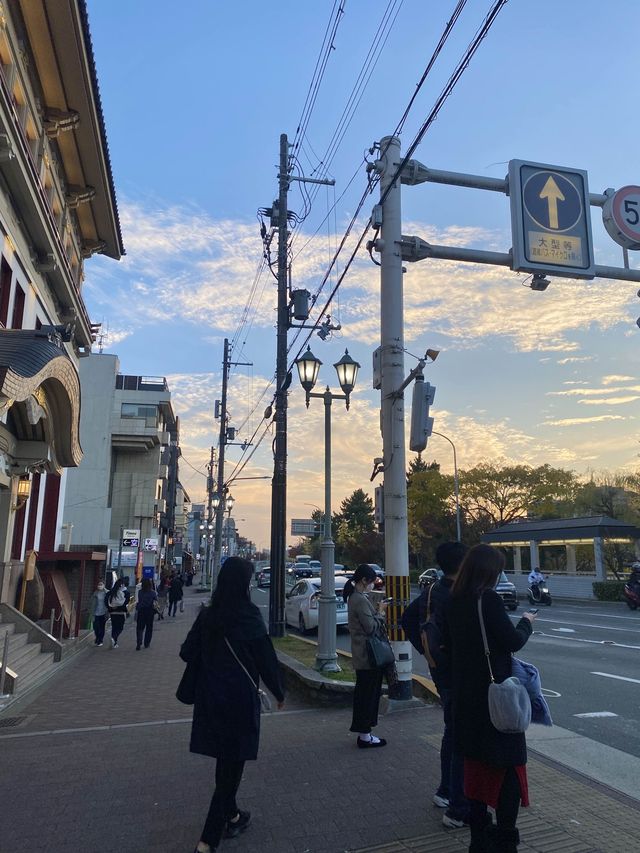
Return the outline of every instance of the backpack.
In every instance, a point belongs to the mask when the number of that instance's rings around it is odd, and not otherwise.
[[[443,639],[441,631],[435,620],[435,615],[431,608],[431,595],[435,584],[432,584],[429,589],[427,604],[426,618],[425,622],[421,625],[420,631],[422,643],[423,653],[428,663],[430,670],[435,671],[443,662]]]

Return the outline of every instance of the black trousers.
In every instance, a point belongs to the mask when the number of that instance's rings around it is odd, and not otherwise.
[[[115,643],[122,632],[125,624],[126,614],[122,613],[111,613],[111,635],[114,642]]]
[[[144,637],[144,647],[149,647],[152,637],[155,613],[154,608],[146,608],[138,611],[137,615],[136,628],[137,646],[142,645]]]
[[[378,705],[381,693],[383,673],[382,669],[356,670],[356,683],[353,700],[353,715],[350,731],[364,734],[371,732],[372,728],[376,726],[378,721]]]
[[[105,633],[105,629],[107,614],[101,615],[94,615],[93,620],[93,628],[95,636],[95,640],[96,644],[103,642]]]
[[[169,598],[169,603],[168,614],[169,616],[173,615],[174,617],[176,614],[176,612],[179,601],[178,599],[173,600]]]
[[[214,848],[219,844],[227,821],[236,816],[238,812],[236,801],[236,796],[242,777],[245,762],[222,759],[217,759],[215,776],[216,780],[216,785],[200,840]]]
[[[496,809],[496,821],[498,829],[511,830],[515,829],[521,798],[521,792],[519,779],[514,768],[510,767],[506,772],[500,792]],[[471,800],[470,824],[472,835],[482,831],[486,823],[487,805],[479,801]]]

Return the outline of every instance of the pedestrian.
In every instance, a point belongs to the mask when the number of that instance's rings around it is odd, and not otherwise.
[[[90,606],[90,610],[93,620],[93,629],[95,637],[95,646],[103,646],[108,609],[105,600],[107,593],[103,579],[99,580],[96,588],[91,597]]]
[[[431,800],[435,806],[445,809],[442,820],[444,826],[448,828],[460,828],[469,822],[469,803],[465,797],[463,778],[464,764],[463,757],[454,747],[452,696],[452,676],[450,658],[438,654],[437,660],[432,658],[430,673],[438,693],[443,710],[444,728],[440,752],[441,772],[439,785]],[[421,593],[405,610],[402,619],[402,626],[408,638],[422,656],[424,650],[422,629],[429,613],[440,636],[444,634],[445,611],[452,587],[467,549],[462,543],[450,541],[439,544],[435,555],[441,577]]]
[[[148,648],[151,642],[155,612],[155,605],[158,597],[153,587],[151,579],[147,578],[142,578],[141,588],[136,605],[136,633],[137,641],[136,650],[140,650],[141,646],[144,640],[144,648]]]
[[[285,696],[280,675],[278,661],[259,609],[251,602],[249,585],[254,569],[250,561],[235,557],[228,559],[220,571],[210,606],[202,608],[181,649],[180,656],[187,662],[198,662],[190,748],[192,752],[216,758],[215,789],[201,836],[196,848],[197,853],[207,853],[217,850],[222,837],[233,838],[245,830],[250,824],[250,813],[237,807],[236,796],[242,776],[245,761],[257,759],[260,727],[260,701],[257,689],[260,677],[277,699],[279,711],[283,706]]]
[[[106,598],[107,605],[111,620],[111,648],[118,648],[118,639],[124,628],[125,620],[128,614],[127,606],[129,600],[129,596],[124,578],[118,578]]]
[[[358,733],[357,746],[361,748],[382,747],[388,742],[384,739],[375,736],[370,732],[378,723],[378,708],[382,687],[383,669],[372,667],[368,656],[366,640],[385,627],[385,616],[386,604],[381,602],[377,610],[366,595],[373,589],[376,573],[369,564],[360,564],[351,579],[346,582],[343,591],[343,598],[348,604],[348,625],[351,639],[352,665],[356,672],[356,683],[353,699],[353,713],[350,731]]]
[[[456,748],[464,757],[464,791],[470,802],[471,853],[516,853],[519,840],[516,822],[520,804],[529,805],[526,768],[527,754],[525,733],[513,734],[498,731],[491,722],[488,707],[489,667],[485,653],[478,611],[480,600],[490,653],[490,663],[496,682],[500,683],[512,675],[512,654],[524,646],[532,632],[534,614],[526,613],[515,626],[507,614],[501,598],[494,589],[505,563],[503,552],[482,543],[470,549],[463,561],[453,585],[445,613],[444,644],[451,656],[454,736]],[[486,806],[495,808],[497,825],[493,825]]]
[[[167,605],[168,585],[166,576],[162,575],[160,581],[157,591],[156,611],[158,615],[158,620],[164,620],[164,612]]]
[[[172,573],[168,594],[169,604],[168,615],[176,617],[176,611],[179,601],[181,604],[183,597],[183,584],[179,575]],[[181,613],[183,610],[183,605],[181,605]]]

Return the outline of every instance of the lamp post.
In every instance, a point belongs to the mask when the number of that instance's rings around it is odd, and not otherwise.
[[[333,394],[327,386],[323,393],[313,393],[312,390],[317,380],[320,367],[322,362],[314,356],[308,346],[306,353],[296,361],[300,381],[306,393],[306,404],[308,409],[310,397],[323,398],[325,410],[325,499],[323,539],[321,547],[321,587],[319,600],[318,645],[316,660],[316,669],[320,671],[341,671],[337,662],[336,643],[336,603],[334,562],[335,546],[332,538],[331,507],[331,408],[333,400],[344,400],[349,410],[350,395],[354,387],[360,365],[349,356],[348,352],[334,365],[343,394]]]
[[[454,442],[447,436],[439,432],[432,431],[432,435],[437,435],[449,442],[453,450],[454,472],[454,489],[456,512],[456,518],[457,540],[459,543],[461,540],[461,528],[460,517],[459,494],[459,487],[456,448]]]

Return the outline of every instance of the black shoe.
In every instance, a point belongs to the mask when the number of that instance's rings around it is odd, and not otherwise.
[[[136,647],[136,650],[140,650],[141,649],[141,645],[139,643]]]
[[[371,740],[365,741],[358,737],[357,740],[357,746],[364,749],[369,748],[376,748],[383,747],[387,745],[387,741],[383,738],[378,739],[375,741]]]
[[[227,821],[225,832],[225,838],[232,838],[236,837],[247,829],[251,821],[251,812],[239,810],[238,813],[239,816],[237,821]]]

